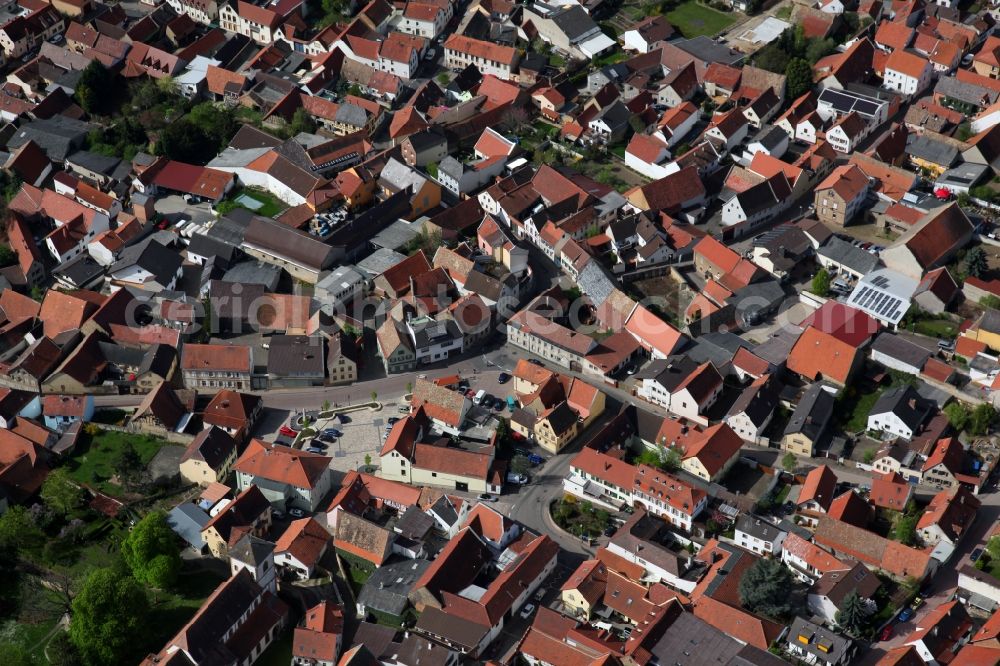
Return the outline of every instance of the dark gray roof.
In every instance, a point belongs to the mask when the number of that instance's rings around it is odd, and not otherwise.
[[[419,152],[425,150],[443,143],[447,146],[447,140],[443,134],[433,129],[427,129],[410,135],[403,141],[408,141],[412,146],[415,152]]]
[[[743,391],[731,407],[728,415],[732,416],[744,413],[758,428],[763,425],[773,412],[779,401],[780,393],[775,382],[771,381],[760,384],[752,384]]]
[[[874,341],[871,348],[872,352],[878,352],[914,367],[921,368],[932,353],[924,348],[899,336],[884,330]]]
[[[928,401],[921,397],[913,387],[906,385],[887,390],[879,398],[870,411],[870,415],[893,413],[909,428],[914,431],[930,416],[932,408],[936,406],[933,402]]]
[[[720,370],[724,369],[741,347],[749,349],[753,346],[746,340],[734,333],[723,331],[713,331],[695,338],[693,345],[684,352],[692,359],[699,364],[709,360]]]
[[[144,352],[139,368],[139,374],[151,372],[161,377],[166,378],[170,370],[176,359],[177,353],[176,349],[166,344],[158,344],[151,347]]]
[[[34,120],[20,127],[8,141],[7,146],[8,150],[19,148],[30,140],[38,144],[52,161],[63,162],[76,146],[82,145],[87,133],[93,128],[91,124],[61,115],[56,115],[49,118]]]
[[[776,126],[767,124],[763,126],[747,143],[750,144],[759,142],[763,146],[769,150],[775,149],[785,140],[787,140],[787,135],[784,130]]]
[[[959,80],[951,76],[939,78],[933,93],[978,106],[988,106],[996,101],[999,93],[988,88]]]
[[[838,237],[832,236],[817,252],[821,255],[837,263],[845,266],[861,274],[866,274],[873,270],[879,263],[878,257]]]
[[[658,382],[665,390],[671,393],[693,372],[699,367],[700,363],[694,360],[687,355],[676,355],[666,359],[657,359],[651,362],[637,375],[637,379],[643,380],[648,379]]]
[[[725,664],[738,655],[742,647],[741,643],[690,613],[682,612],[670,625],[658,642],[650,648],[656,662],[662,664],[670,664],[674,666],[715,666]]]
[[[452,661],[453,651],[429,641],[415,634],[409,634],[399,646],[396,656],[398,664],[409,666],[447,666]]]
[[[319,336],[285,335],[277,335],[270,338],[270,346],[267,365],[268,374],[277,377],[323,377],[325,373],[325,355],[323,338]]]
[[[349,125],[360,128],[364,127],[367,121],[367,112],[362,108],[354,104],[348,103],[341,103],[336,112],[335,122]]]
[[[53,274],[64,277],[67,282],[79,287],[84,287],[105,273],[105,267],[96,262],[88,252],[81,252],[71,259],[53,269]]]
[[[243,242],[255,245],[270,254],[297,262],[310,269],[318,271],[327,268],[333,261],[333,249],[321,241],[269,219],[254,215],[247,227]]]
[[[118,260],[109,268],[112,274],[134,266],[138,266],[154,275],[157,283],[166,287],[176,275],[183,262],[181,256],[175,251],[163,245],[151,237],[137,244],[126,247],[120,254]]]
[[[908,155],[946,167],[952,166],[958,158],[960,152],[958,148],[948,143],[923,134],[912,133],[907,136],[906,151]]]
[[[450,526],[454,525],[458,522],[459,518],[458,514],[448,496],[443,495],[427,510],[434,514],[442,522]]]
[[[358,597],[358,604],[371,609],[397,616],[401,615],[408,605],[408,595],[414,585],[430,565],[430,562],[424,559],[415,559],[384,565],[376,569],[365,583]]]
[[[224,273],[222,278],[223,282],[262,286],[269,291],[274,291],[278,287],[283,271],[280,267],[255,260],[238,263]]]
[[[407,509],[393,528],[396,532],[406,538],[419,541],[423,539],[434,526],[434,519],[416,505],[407,508]]]
[[[124,347],[111,342],[98,341],[98,345],[106,361],[114,365],[139,368],[144,359],[145,353],[143,349],[134,347]]]
[[[586,34],[599,27],[581,5],[573,4],[552,13],[549,17],[566,36],[571,44],[575,43]]]
[[[428,346],[434,343],[435,340],[446,337],[457,340],[462,339],[463,335],[456,322],[450,318],[438,321],[430,320],[425,323],[415,325],[411,322],[410,326],[413,330],[413,336],[414,346],[419,348]]]
[[[673,45],[707,63],[717,62],[729,65],[735,65],[743,61],[744,54],[727,47],[706,36],[699,36],[692,39],[683,39],[672,42]]]
[[[741,514],[737,520],[735,528],[736,530],[750,535],[765,542],[774,542],[784,532],[780,528],[756,516],[745,514]]]
[[[671,573],[678,575],[682,573],[680,557],[663,545],[664,539],[669,543],[672,538],[666,535],[668,524],[661,519],[652,517],[642,510],[637,510],[617,531],[611,539],[611,542],[626,552],[637,552],[641,549],[643,553],[643,559]]]
[[[441,637],[450,643],[461,648],[465,651],[471,651],[477,647],[491,628],[460,616],[445,612],[429,605],[421,614],[416,625],[416,630],[419,632]]]
[[[208,235],[199,233],[200,234],[194,234],[190,241],[188,248],[188,252],[204,257],[219,257],[227,262],[231,260],[237,251],[238,246]]]
[[[201,535],[201,530],[210,518],[206,512],[191,502],[185,502],[173,508],[167,515],[167,522],[174,532],[192,547],[197,550],[201,550],[206,545]]]
[[[390,627],[369,622],[360,622],[352,640],[354,645],[362,645],[373,655],[380,660],[391,658],[395,652],[392,648],[397,631]]]
[[[121,162],[120,158],[100,154],[84,150],[75,152],[67,158],[67,163],[79,166],[87,170],[106,175],[111,175]]]
[[[806,620],[800,617],[796,617],[792,624],[786,641],[809,653],[822,662],[834,664],[849,663],[850,659],[847,655],[851,652],[853,645],[852,641],[838,634]],[[802,644],[798,639],[799,635],[812,637],[808,645]],[[820,643],[824,645],[824,650],[819,647]]]
[[[235,559],[240,562],[250,564],[256,566],[268,559],[272,554],[275,548],[275,544],[250,534],[246,534],[230,549],[229,554],[230,558]]]
[[[819,437],[826,428],[832,417],[835,404],[835,397],[823,388],[821,384],[816,383],[809,386],[796,407],[784,432],[785,435],[802,433],[814,441]]]

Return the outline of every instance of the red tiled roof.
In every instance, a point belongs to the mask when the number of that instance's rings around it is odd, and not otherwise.
[[[446,41],[444,45],[445,49],[454,51],[490,61],[512,66],[516,60],[517,51],[513,48],[476,39],[453,33]]]
[[[798,502],[800,506],[809,501],[815,501],[827,511],[832,503],[837,480],[835,473],[827,465],[822,465],[810,471],[805,480],[799,493]]]
[[[853,347],[860,347],[867,343],[879,330],[879,322],[862,311],[850,306],[833,301],[829,301],[802,322],[803,326],[813,327]]]
[[[232,468],[252,476],[290,485],[299,488],[310,489],[315,488],[322,475],[327,474],[331,458],[288,447],[274,446],[254,438]]]
[[[899,473],[891,472],[873,478],[870,494],[870,500],[877,507],[898,511],[904,510],[906,502],[911,495],[912,487]]]

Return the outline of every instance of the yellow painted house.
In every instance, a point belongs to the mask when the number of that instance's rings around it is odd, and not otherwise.
[[[607,586],[608,574],[605,564],[597,559],[591,559],[583,562],[561,588],[560,597],[563,604],[569,610],[579,619],[591,619],[595,610],[600,604]]]
[[[222,482],[229,473],[237,457],[237,445],[234,439],[223,429],[215,426],[211,426],[201,431],[188,446],[181,458],[179,470],[184,482],[207,486],[216,481]]]
[[[1000,352],[1000,310],[987,308],[977,321],[964,333],[965,337],[981,342],[994,352]]]
[[[535,420],[534,433],[538,445],[547,451],[554,454],[558,453],[567,445],[575,439],[579,431],[579,419],[575,411],[571,409],[568,403],[564,401],[538,415]]]

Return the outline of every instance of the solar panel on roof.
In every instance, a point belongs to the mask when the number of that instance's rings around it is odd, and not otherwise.
[[[857,100],[854,110],[863,115],[873,116],[878,111],[878,105],[872,102],[861,100]]]

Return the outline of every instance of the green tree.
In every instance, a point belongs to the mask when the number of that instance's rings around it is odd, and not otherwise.
[[[824,268],[819,270],[812,280],[811,287],[812,292],[819,296],[826,296],[829,292],[831,281],[830,273]]]
[[[289,132],[290,136],[295,136],[301,133],[306,133],[310,134],[315,132],[317,128],[316,122],[310,114],[303,108],[299,108],[294,112],[293,117],[289,126]]]
[[[875,448],[869,448],[864,451],[863,456],[863,462],[866,464],[871,464],[875,459],[877,452]]]
[[[760,559],[748,569],[739,582],[738,588],[741,604],[749,611],[762,614],[774,619],[786,618],[792,611],[789,592],[794,585],[789,571],[780,561],[773,559]]]
[[[7,243],[0,243],[0,268],[10,266],[17,262],[17,255]]]
[[[797,460],[796,456],[792,453],[788,451],[782,459],[782,466],[786,471],[790,471],[794,470],[797,465]]]
[[[786,66],[785,73],[787,80],[787,93],[789,98],[796,99],[811,90],[813,85],[813,75],[812,68],[809,62],[801,58],[792,58]]]
[[[658,444],[656,448],[645,448],[635,459],[636,464],[643,464],[658,468],[670,472],[675,471],[679,469],[682,461],[679,452],[672,448],[668,448]]]
[[[36,549],[40,547],[44,541],[44,534],[35,523],[25,507],[17,505],[9,508],[0,518],[0,557],[10,562],[12,558],[16,560],[20,553]]]
[[[970,416],[968,424],[968,431],[974,435],[984,435],[988,433],[990,427],[996,416],[995,409],[989,404],[980,404],[973,409]]]
[[[113,463],[113,468],[116,474],[124,485],[128,485],[132,483],[136,475],[142,467],[142,462],[140,457],[134,446],[131,442],[127,442],[116,457]]]
[[[378,393],[376,391],[372,391],[370,394],[371,402],[377,402],[378,397]]]
[[[831,38],[825,39],[814,39],[810,41],[805,50],[805,58],[811,65],[814,64],[824,57],[834,52],[836,48],[836,43]]]
[[[517,454],[511,459],[510,464],[511,471],[518,474],[526,474],[531,468],[530,462],[527,456],[521,454]]]
[[[956,131],[955,137],[961,141],[965,141],[969,139],[973,134],[970,123],[966,121],[960,124]]]
[[[146,622],[149,611],[149,603],[143,588],[134,578],[112,568],[99,568],[91,572],[73,603],[73,610],[70,628],[70,638],[87,664],[106,664],[135,663],[142,644],[137,638],[146,634],[150,629]]]
[[[214,154],[209,137],[198,127],[185,117],[169,125],[161,132],[156,144],[156,153],[168,157],[174,160],[191,163],[206,162],[209,157],[209,153]]]
[[[970,415],[968,409],[961,403],[957,402],[953,402],[945,406],[944,411],[952,428],[958,431],[963,431],[968,423]]]
[[[758,67],[776,73],[785,74],[790,59],[788,53],[772,42],[759,51],[755,57],[754,64]]]
[[[981,298],[979,301],[980,305],[985,308],[996,309],[1000,309],[1000,297],[991,294]]]
[[[110,109],[116,96],[115,92],[115,76],[98,59],[94,59],[82,71],[75,90],[76,101],[87,114],[106,114]]]
[[[867,615],[865,607],[860,597],[857,592],[852,590],[844,598],[840,607],[835,614],[835,621],[837,625],[841,627],[853,636],[859,635],[864,627]]]
[[[137,581],[151,587],[161,589],[168,588],[175,582],[181,567],[181,558],[176,536],[167,522],[166,512],[154,511],[142,518],[133,528],[122,542],[121,549],[122,556]]]
[[[65,468],[58,468],[50,473],[43,484],[41,490],[41,498],[50,509],[64,516],[76,510],[82,503],[82,494],[81,489],[70,477]]]
[[[988,541],[985,549],[991,560],[1000,561],[1000,536],[993,536]]]
[[[916,526],[920,516],[914,515],[904,514],[897,517],[896,523],[893,528],[893,538],[897,541],[905,545],[913,545],[916,540]]]
[[[965,270],[967,275],[973,277],[980,277],[987,272],[988,268],[987,257],[981,246],[975,246],[966,253],[964,261]]]

